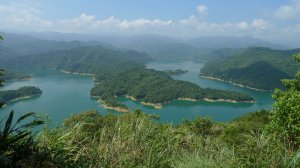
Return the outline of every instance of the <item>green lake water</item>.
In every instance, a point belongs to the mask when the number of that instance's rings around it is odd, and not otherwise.
[[[94,84],[92,79],[87,76],[74,75],[70,74],[65,74],[55,70],[32,70],[29,72],[33,74],[33,79],[28,81],[22,81],[6,83],[6,85],[0,89],[16,89],[22,86],[36,86],[42,89],[43,93],[41,96],[9,103],[6,107],[0,110],[0,118],[7,116],[10,110],[14,110],[17,116],[32,111],[43,114],[47,114],[50,120],[50,125],[56,125],[61,123],[66,118],[75,113],[91,109],[97,109],[100,113],[104,115],[111,112],[115,114],[121,114],[121,113],[105,109],[94,99],[90,98],[89,93]],[[143,105],[139,102],[122,97],[118,99],[132,109],[140,109],[150,114],[160,114],[160,122],[171,122],[176,123],[180,122],[184,119],[192,119],[198,116],[209,116],[216,121],[229,121],[243,114],[261,109],[270,109],[273,102],[270,92],[266,92],[256,91],[236,86],[219,81],[204,79],[198,77],[200,68],[203,67],[203,63],[192,61],[184,61],[179,63],[173,62],[152,62],[147,65],[150,68],[160,70],[180,69],[190,71],[187,73],[182,75],[174,76],[175,79],[184,80],[198,84],[203,87],[208,87],[212,88],[237,91],[245,93],[254,97],[256,101],[255,103],[234,103],[216,102],[216,103],[200,101],[197,102],[183,101],[178,100],[165,104],[162,109],[156,109]]]

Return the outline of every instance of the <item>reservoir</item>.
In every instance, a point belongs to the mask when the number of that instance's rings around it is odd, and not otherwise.
[[[9,82],[0,90],[16,89],[22,86],[38,86],[43,92],[42,96],[12,102],[0,110],[0,118],[7,116],[11,110],[15,110],[15,115],[19,116],[27,112],[35,112],[43,115],[47,115],[52,126],[59,124],[66,118],[73,114],[92,109],[97,109],[98,112],[104,115],[108,113],[121,114],[121,113],[105,109],[94,99],[90,97],[89,93],[94,84],[92,79],[88,76],[75,75],[71,74],[66,74],[56,70],[42,70],[30,70],[29,73],[33,74],[33,79],[26,81]],[[229,90],[245,93],[254,97],[256,101],[255,103],[237,103],[211,102],[197,101],[199,102],[182,101],[176,100],[164,105],[162,109],[157,109],[143,105],[137,101],[133,101],[124,97],[117,98],[131,109],[141,109],[145,112],[151,114],[156,114],[160,115],[160,122],[165,122],[178,123],[185,119],[192,119],[198,116],[208,116],[217,121],[229,121],[246,113],[262,109],[271,109],[273,101],[271,97],[272,92],[257,91],[232,85],[224,82],[205,79],[198,76],[201,68],[205,65],[200,62],[193,61],[171,62],[164,62],[160,61],[147,64],[147,68],[159,70],[174,70],[178,69],[187,70],[185,74],[173,76],[174,79],[189,81],[197,84],[204,88],[208,87],[216,89]]]

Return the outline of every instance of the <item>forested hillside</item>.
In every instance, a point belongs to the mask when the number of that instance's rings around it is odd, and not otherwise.
[[[194,59],[206,62],[213,61],[219,61],[227,58],[238,54],[247,49],[243,48],[236,49],[232,48],[222,48],[220,49],[208,50],[205,52],[201,54],[196,56]]]
[[[145,54],[143,54],[133,51],[129,51],[123,52],[115,50],[100,46],[89,46],[85,47],[80,47],[72,49],[67,50],[57,51],[40,54],[25,56],[11,59],[7,61],[0,63],[4,67],[25,67],[52,68],[59,69],[72,72],[91,73],[96,73],[102,71],[108,71],[112,70],[121,69],[141,68],[145,67],[143,63],[147,62],[151,60],[151,58]]]
[[[282,86],[280,80],[287,78],[292,78],[295,74],[297,70],[300,66],[294,62],[292,56],[300,51],[300,49],[286,50],[274,50],[267,48],[256,48],[250,48],[240,53],[235,55],[219,61],[215,60],[207,63],[203,69],[201,69],[200,75],[205,76],[217,78],[239,84],[255,88],[267,90],[271,90],[278,87],[281,88]]]
[[[1,60],[11,59],[10,58],[36,54],[43,53],[52,52],[56,51],[69,49],[86,46],[95,46],[100,45],[113,48],[112,46],[104,43],[92,41],[86,42],[82,42],[74,40],[75,41],[62,41],[44,40],[27,35],[8,33],[1,32],[1,34],[5,39],[1,44],[0,49],[1,51],[0,56]]]

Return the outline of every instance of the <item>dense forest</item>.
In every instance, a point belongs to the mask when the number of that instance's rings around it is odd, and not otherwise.
[[[30,68],[34,67],[41,68],[54,68],[59,70],[63,70],[68,72],[77,73],[94,74],[96,86],[91,91],[91,95],[100,98],[109,106],[127,108],[118,102],[116,98],[118,96],[129,96],[147,103],[164,103],[181,98],[186,98],[200,100],[210,99],[211,100],[217,100],[241,102],[253,102],[254,98],[240,93],[210,89],[204,89],[195,84],[189,82],[185,82],[172,79],[167,73],[146,69],[145,64],[153,59],[146,54],[133,51],[119,51],[101,46],[89,46],[87,47],[82,47],[66,50],[58,51],[42,54],[33,55],[14,58],[4,61],[0,64],[5,67],[24,68]]]
[[[15,100],[20,98],[24,98],[34,96],[40,95],[42,94],[42,90],[37,87],[29,86],[25,86],[15,90],[4,90],[0,91],[0,102],[6,103],[10,101]]]
[[[276,50],[265,48],[253,47],[255,48],[250,48],[240,53],[233,56],[228,57],[219,61],[215,60],[208,63],[201,69],[200,74],[202,76],[212,77],[255,88],[259,89],[268,90],[272,90],[275,88],[282,88],[281,79],[292,78],[296,73],[300,66],[294,62],[292,56],[300,51],[300,49],[286,50]]]

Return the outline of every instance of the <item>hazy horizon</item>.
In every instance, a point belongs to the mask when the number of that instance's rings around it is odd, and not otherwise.
[[[200,1],[192,0],[188,2],[176,0],[174,1],[167,0],[162,2],[158,0],[151,1],[122,1],[118,0],[108,1],[97,1],[93,0],[88,2],[82,0],[72,1],[60,1],[56,0],[48,1],[26,0],[5,0],[0,3],[0,20],[1,22],[0,31],[9,32],[25,33],[36,32],[47,32],[70,33],[89,35],[106,36],[132,36],[149,34],[154,35],[165,36],[177,39],[188,39],[200,37],[222,36],[227,37],[242,37],[247,36],[283,45],[297,47],[300,42],[298,35],[300,32],[300,0],[278,0],[263,2],[258,0],[243,2],[235,0],[228,2],[223,2],[212,0],[206,0]]]

